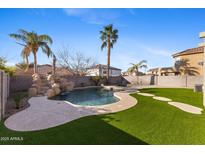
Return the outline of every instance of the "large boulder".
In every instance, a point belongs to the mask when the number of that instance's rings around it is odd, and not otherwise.
[[[40,78],[39,74],[36,73],[32,75],[33,81],[39,80]]]
[[[30,87],[28,93],[29,97],[33,97],[37,95],[37,88],[33,87],[31,89]]]
[[[54,76],[50,74],[47,76],[47,80],[49,81],[54,80]]]
[[[67,82],[65,86],[66,86],[66,91],[70,91],[73,90],[74,86],[74,82],[70,82],[72,81],[68,82]]]
[[[52,88],[57,88],[55,87],[60,88],[60,85],[58,83],[54,83],[50,86],[52,86]]]
[[[51,89],[55,90],[54,91],[55,95],[56,95],[60,94],[61,90],[59,89],[61,88],[55,87]]]
[[[50,98],[54,96],[55,96],[55,91],[53,89],[49,89],[46,94],[47,97]]]

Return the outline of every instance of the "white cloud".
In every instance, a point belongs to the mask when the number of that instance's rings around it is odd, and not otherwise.
[[[171,56],[171,53],[166,50],[153,48],[154,47],[142,46],[141,46],[144,50],[148,52],[153,54],[162,56],[169,57]]]
[[[115,23],[120,16],[120,10],[118,9],[78,9],[80,8],[76,9],[73,8],[69,9],[64,9],[64,12],[69,16],[74,16],[80,19],[85,22],[92,24],[96,24],[101,25],[111,23]]]
[[[135,15],[135,13],[134,9],[128,9],[128,10],[131,15]]]

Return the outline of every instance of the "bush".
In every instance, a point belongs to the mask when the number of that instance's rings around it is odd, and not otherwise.
[[[99,86],[100,83],[105,81],[106,78],[105,77],[97,76],[92,76],[91,79],[95,84],[97,86]]]
[[[15,105],[16,109],[19,109],[21,104],[21,100],[26,97],[28,97],[28,93],[26,92],[19,92],[12,94],[12,96],[11,96],[15,102]]]

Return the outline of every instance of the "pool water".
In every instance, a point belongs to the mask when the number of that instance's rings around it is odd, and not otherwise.
[[[79,89],[68,92],[61,93],[61,94],[54,97],[51,99],[57,100],[61,100],[68,101],[72,103],[77,105],[81,105],[85,106],[87,105],[91,106],[102,105],[114,103],[119,101],[120,100],[113,95],[113,91],[106,90],[103,88],[86,88],[84,89]]]

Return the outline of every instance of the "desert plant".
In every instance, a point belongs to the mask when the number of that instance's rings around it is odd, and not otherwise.
[[[12,96],[13,99],[15,103],[15,108],[18,109],[20,108],[22,99],[26,97],[28,97],[28,93],[26,92],[19,92],[12,94],[11,98]]]

